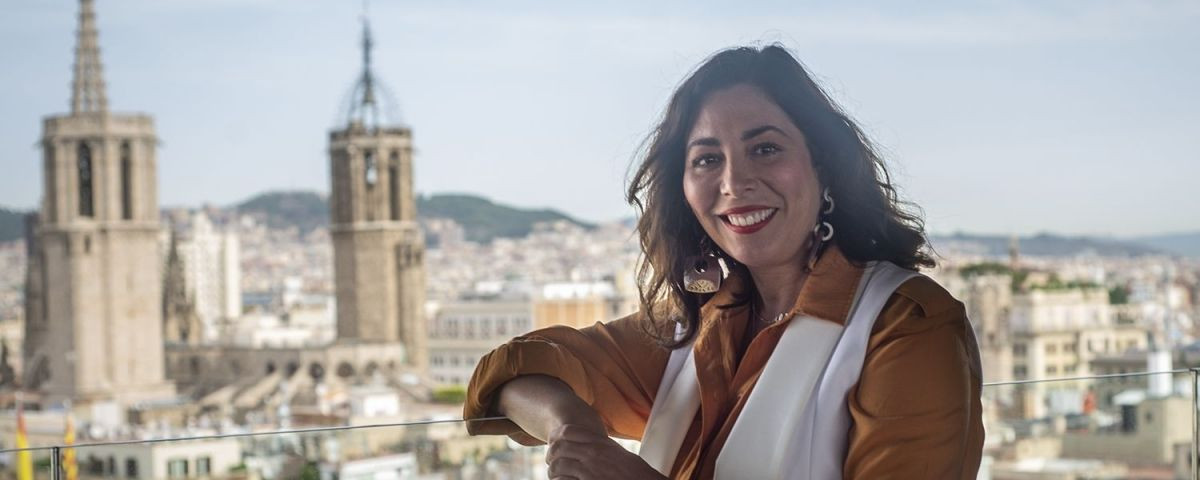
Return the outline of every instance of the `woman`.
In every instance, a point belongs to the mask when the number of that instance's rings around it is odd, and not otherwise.
[[[931,265],[920,218],[903,210],[882,162],[862,132],[830,100],[797,61],[781,46],[724,50],[700,66],[675,92],[628,191],[628,200],[642,211],[638,226],[644,256],[639,271],[641,307],[639,314],[582,329],[550,327],[517,338],[481,359],[470,384],[464,419],[503,415],[510,420],[467,423],[472,434],[507,434],[526,445],[547,443],[551,478],[975,478],[982,448],[979,356],[962,304],[915,269]],[[608,435],[644,440],[640,456],[624,452]]]

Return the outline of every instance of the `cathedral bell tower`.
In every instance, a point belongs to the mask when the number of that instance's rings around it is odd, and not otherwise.
[[[362,46],[363,70],[351,93],[342,125],[329,133],[331,188],[331,233],[333,239],[338,341],[399,342],[406,348],[404,363],[420,371],[426,370],[427,361],[424,307],[424,239],[417,222],[413,184],[412,135],[411,128],[389,119],[380,105],[382,88],[371,70],[372,41],[369,26],[364,17]]]
[[[40,212],[31,224],[27,284],[23,388],[41,392],[51,401],[70,399],[76,402],[114,400],[122,403],[173,396],[173,387],[164,380],[163,340],[160,310],[161,288],[155,148],[157,141],[153,119],[145,114],[113,114],[108,111],[92,0],[81,0],[69,114],[44,117],[41,144],[43,156],[43,196]]]

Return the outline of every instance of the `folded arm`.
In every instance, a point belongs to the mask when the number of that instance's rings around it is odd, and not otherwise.
[[[464,412],[464,420],[503,414],[511,419],[502,421],[469,421],[467,427],[471,434],[506,434],[525,445],[543,444],[554,424],[569,416],[584,422],[598,422],[611,435],[628,438],[641,438],[669,352],[655,343],[638,324],[640,317],[632,315],[607,323],[599,323],[587,328],[549,327],[517,338],[501,346],[481,359],[470,382]],[[588,406],[597,416],[590,419],[581,406]]]

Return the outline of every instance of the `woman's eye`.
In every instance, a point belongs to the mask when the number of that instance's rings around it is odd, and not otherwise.
[[[692,161],[693,167],[697,167],[699,168],[711,166],[718,162],[720,160],[714,155],[704,155],[696,158]]]
[[[777,146],[773,144],[762,144],[755,147],[753,151],[755,155],[770,155],[776,153],[778,153],[781,149]]]

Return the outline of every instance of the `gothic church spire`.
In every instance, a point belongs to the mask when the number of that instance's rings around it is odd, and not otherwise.
[[[108,109],[99,47],[94,8],[94,0],[80,0],[79,26],[77,32],[77,39],[72,87],[71,114],[92,113],[106,113]]]

